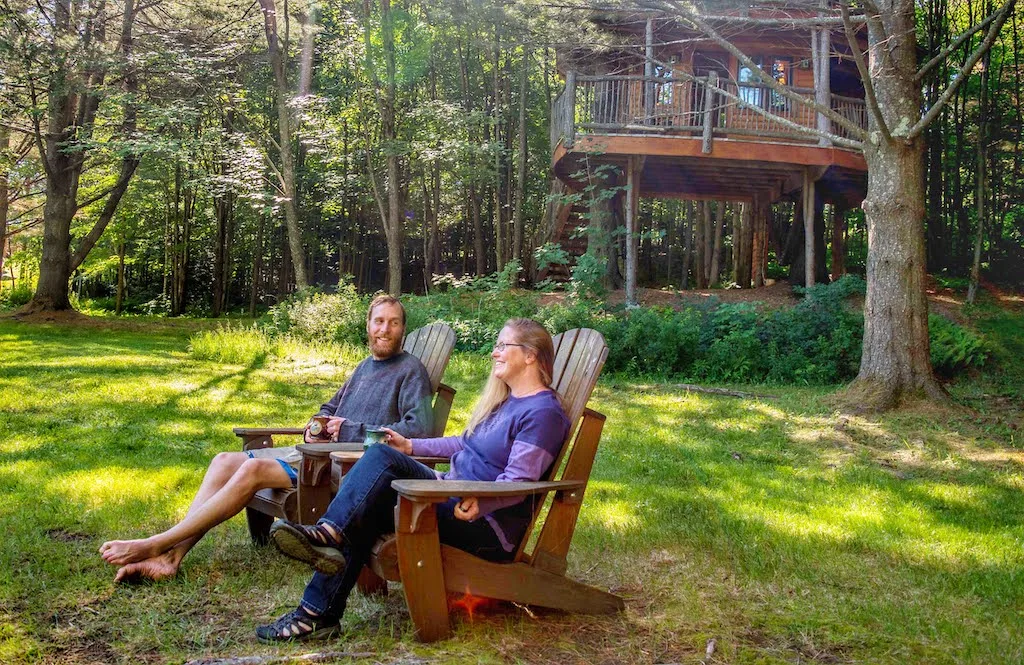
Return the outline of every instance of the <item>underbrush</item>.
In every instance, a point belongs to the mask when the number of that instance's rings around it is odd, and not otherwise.
[[[485,278],[461,281],[450,277],[437,280],[438,291],[426,296],[404,296],[409,331],[442,319],[455,330],[458,351],[488,352],[506,319],[531,316],[544,324],[553,334],[576,327],[597,328],[609,343],[608,371],[655,377],[731,383],[828,385],[848,381],[856,375],[860,362],[864,323],[861,312],[847,303],[852,296],[864,294],[865,284],[859,277],[849,275],[833,283],[815,285],[796,306],[769,310],[756,303],[723,303],[715,298],[677,310],[669,307],[610,308],[603,302],[571,291],[562,301],[542,306],[537,292],[511,289],[509,277],[500,273]],[[360,296],[351,284],[343,284],[335,294],[308,291],[295,295],[272,309],[251,328],[201,333],[193,338],[192,353],[198,358],[248,365],[281,354],[280,344],[333,345],[357,349],[365,346],[365,313],[369,297]],[[989,354],[981,335],[934,314],[930,317],[931,355],[936,372],[947,378],[984,364]]]

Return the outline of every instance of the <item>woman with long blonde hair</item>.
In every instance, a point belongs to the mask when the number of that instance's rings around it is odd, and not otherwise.
[[[557,394],[551,389],[554,357],[552,338],[542,325],[529,319],[511,319],[502,328],[492,352],[492,371],[463,435],[411,440],[388,429],[388,445],[372,445],[345,477],[337,495],[316,525],[306,526],[279,520],[271,530],[271,539],[284,554],[309,564],[316,571],[296,609],[255,631],[261,641],[303,640],[336,634],[349,595],[379,536],[394,531],[394,508],[397,497],[390,484],[397,479],[437,479],[512,482],[535,481],[544,476],[560,452],[570,426]],[[534,503],[521,497],[484,498],[456,497],[436,506],[440,541],[492,561],[510,561],[532,518]],[[450,457],[450,470],[442,475],[414,460],[410,455]]]

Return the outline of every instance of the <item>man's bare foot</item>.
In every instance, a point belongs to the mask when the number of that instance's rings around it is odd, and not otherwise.
[[[152,543],[150,538],[138,540],[110,541],[103,543],[99,550],[102,557],[108,564],[121,566],[127,564],[139,562],[156,557],[164,553]]]
[[[179,567],[179,563],[173,560],[170,552],[161,555],[125,565],[118,569],[114,581],[116,583],[133,583],[146,580],[159,581],[171,578],[177,574]]]

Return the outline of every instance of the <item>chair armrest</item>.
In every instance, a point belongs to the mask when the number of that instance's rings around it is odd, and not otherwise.
[[[346,450],[332,451],[330,458],[336,462],[344,464],[353,464],[359,460],[365,452],[360,444],[359,450]],[[446,464],[450,462],[450,458],[441,456],[418,456],[412,455],[411,458],[421,463],[431,467],[437,464]]]
[[[305,457],[328,458],[332,452],[362,452],[363,448],[362,442],[326,442],[324,443],[300,443],[295,448]]]
[[[251,428],[235,427],[232,432],[237,436],[242,437],[254,435],[262,435],[266,434],[275,435],[302,435],[305,429],[301,427],[267,427]]]
[[[514,497],[541,494],[553,491],[574,491],[586,488],[586,481],[555,481],[513,482],[408,480],[393,480],[392,487],[400,496],[419,503],[438,503],[446,501],[452,496],[467,497]]]
[[[286,427],[266,427],[250,428],[238,427],[233,429],[233,433],[242,439],[242,450],[249,450],[274,447],[273,435],[297,435],[301,436],[305,430],[304,428]]]

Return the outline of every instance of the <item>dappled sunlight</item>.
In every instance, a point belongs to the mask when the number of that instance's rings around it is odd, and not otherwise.
[[[611,532],[622,534],[639,529],[643,525],[639,515],[644,509],[643,505],[631,504],[623,501],[613,500],[597,501],[595,505],[587,506],[588,516],[590,520],[598,523]]]
[[[158,499],[165,502],[170,499],[179,507],[187,507],[191,500],[192,492],[182,491],[186,485],[197,487],[202,473],[191,467],[169,465],[151,470],[145,470],[134,467],[111,466],[49,476],[43,487],[46,491],[61,495],[86,507],[92,509],[131,502],[143,502]]]

